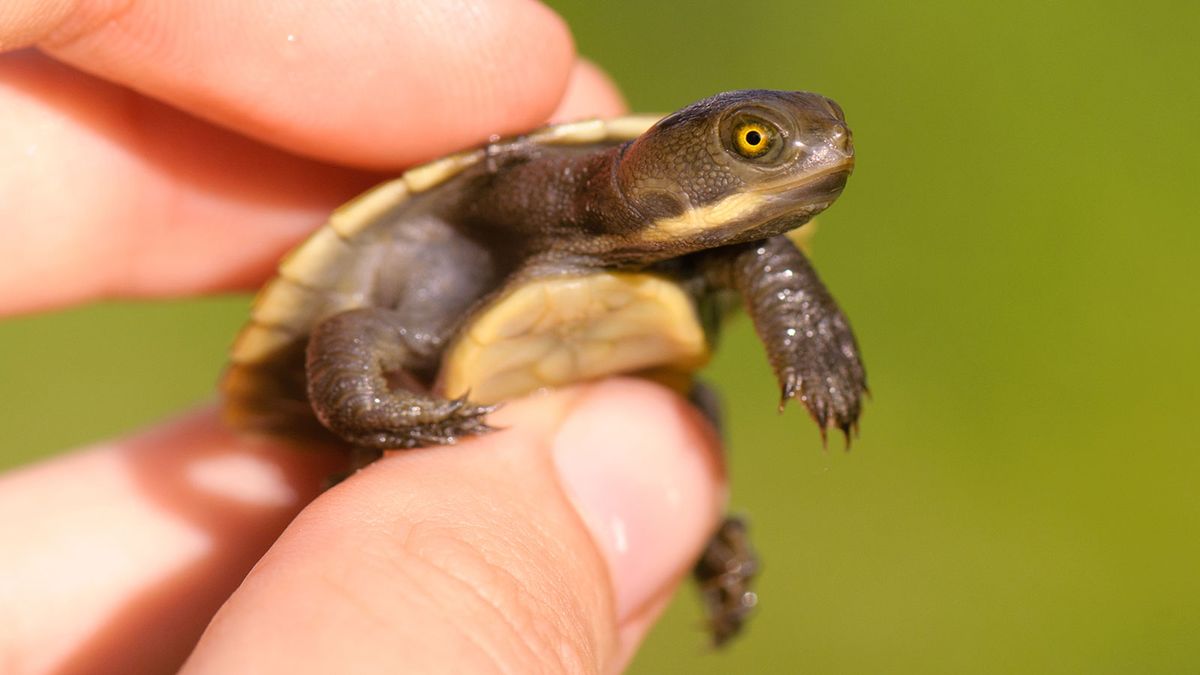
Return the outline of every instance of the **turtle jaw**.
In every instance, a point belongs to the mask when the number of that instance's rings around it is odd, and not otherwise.
[[[732,222],[712,225],[713,232],[723,240],[720,245],[744,243],[779,235],[801,226],[833,204],[843,191],[854,167],[854,160],[851,154],[830,165],[804,175],[799,179],[766,186],[751,193],[757,196],[753,208],[749,208]]]
[[[807,217],[811,217],[831,206],[842,193],[853,170],[853,159],[851,158],[844,164],[830,168],[812,176],[801,184],[785,191],[780,197],[785,209],[807,212]]]
[[[807,173],[798,180],[786,182],[782,184],[764,186],[759,192],[772,196],[786,209],[790,205],[808,207],[817,206],[822,210],[832,204],[841,193],[853,171],[855,162],[853,155],[848,155],[827,166]]]
[[[711,204],[686,208],[678,215],[654,221],[623,246],[612,246],[608,256],[614,259],[652,262],[693,252],[768,238],[799,227],[831,205],[841,193],[853,169],[853,155],[843,155],[818,167],[733,193]]]

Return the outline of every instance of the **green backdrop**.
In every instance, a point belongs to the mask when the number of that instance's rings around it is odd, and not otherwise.
[[[749,87],[813,89],[836,98],[848,112],[860,159],[843,199],[822,219],[815,262],[857,327],[874,391],[853,450],[822,449],[814,426],[797,410],[775,414],[776,388],[746,321],[738,320],[709,374],[729,396],[734,503],[751,515],[765,564],[759,614],[747,637],[720,654],[703,648],[694,595],[682,593],[634,666],[636,673],[1179,673],[1200,671],[1200,442],[1196,441],[1198,209],[1200,5],[1190,2],[801,2],[767,1],[663,3],[576,0],[552,3],[574,27],[582,52],[607,67],[637,109],[668,110],[718,90]],[[248,300],[229,298],[165,304],[115,304],[0,323],[0,461],[6,466],[126,430],[207,397]]]

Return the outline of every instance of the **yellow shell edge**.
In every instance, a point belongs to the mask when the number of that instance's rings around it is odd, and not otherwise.
[[[409,189],[404,177],[400,177],[378,185],[339,207],[332,213],[327,224],[340,236],[347,239],[353,238],[385,212],[407,198]]]

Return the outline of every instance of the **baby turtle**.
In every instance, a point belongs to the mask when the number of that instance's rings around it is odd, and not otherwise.
[[[329,222],[285,258],[256,301],[250,322],[237,337],[223,384],[227,418],[235,427],[286,433],[332,433],[358,448],[372,451],[444,444],[490,430],[485,419],[496,403],[543,388],[620,373],[640,373],[681,386],[708,360],[721,320],[740,300],[755,325],[786,400],[798,397],[824,433],[831,425],[849,435],[856,426],[867,380],[849,323],[788,234],[829,206],[841,192],[855,163],[851,136],[839,105],[824,97],[804,92],[749,90],[717,94],[661,119],[637,116],[554,125],[431,162],[371,190],[334,212]],[[740,523],[722,525],[696,569],[718,644],[737,633],[755,598],[748,585],[756,567]]]

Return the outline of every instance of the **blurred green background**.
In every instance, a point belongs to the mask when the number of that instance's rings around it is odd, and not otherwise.
[[[811,3],[772,1],[661,3],[571,0],[550,3],[573,25],[582,52],[607,68],[638,110],[669,110],[718,90],[752,87],[811,89],[830,95],[846,108],[860,156],[856,173],[840,202],[822,220],[816,264],[857,327],[874,390],[854,450],[822,449],[814,426],[797,410],[775,414],[776,387],[746,320],[737,320],[710,374],[728,395],[735,508],[751,513],[765,565],[759,613],[747,636],[720,654],[704,649],[694,594],[682,593],[634,666],[635,673],[1179,673],[1200,671],[1200,448],[1197,438],[1198,212],[1194,196],[1200,169],[1200,5],[1191,2]],[[0,462],[8,466],[129,429],[210,396],[224,351],[247,309],[247,298],[108,305],[0,323]]]

